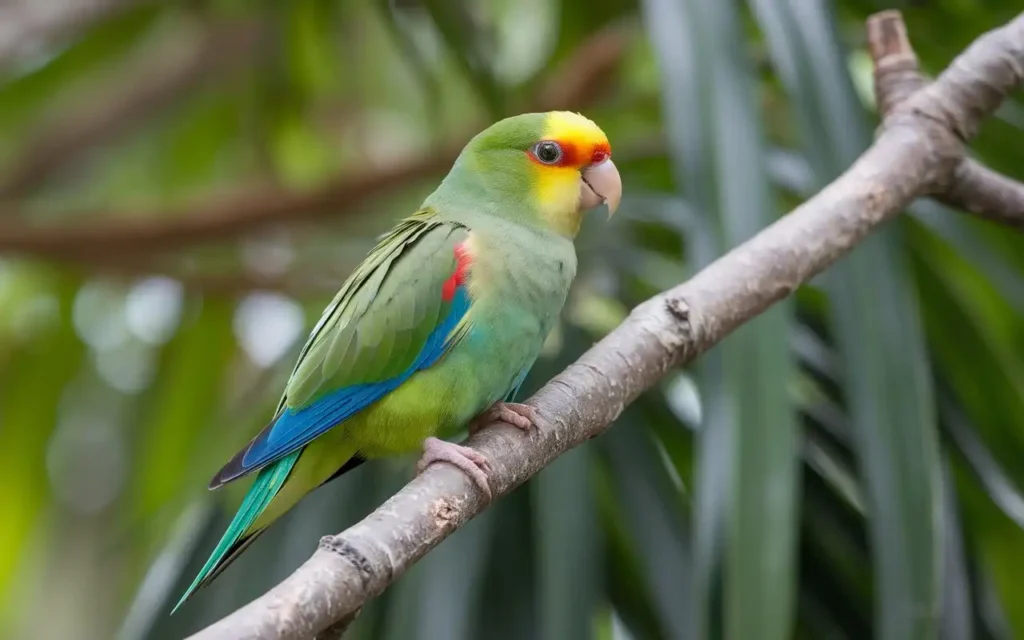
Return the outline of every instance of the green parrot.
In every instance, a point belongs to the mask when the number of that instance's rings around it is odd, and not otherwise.
[[[313,490],[370,459],[424,449],[417,472],[434,462],[447,462],[464,471],[490,499],[487,459],[474,449],[446,441],[468,425],[470,432],[498,419],[528,431],[536,418],[530,406],[511,402],[560,314],[578,265],[573,242],[585,211],[604,203],[613,214],[621,198],[621,183],[606,135],[592,121],[576,113],[557,111],[516,115],[493,124],[469,141],[442,182],[417,211],[383,236],[329,304],[302,348],[272,421],[214,475],[211,490],[256,471],[256,476],[233,520],[175,610],[200,587],[209,583],[271,524]]]

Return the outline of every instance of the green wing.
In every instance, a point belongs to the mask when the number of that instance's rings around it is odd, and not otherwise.
[[[417,370],[431,366],[459,338],[453,333],[470,306],[468,294],[462,285],[444,295],[446,282],[452,280],[459,266],[456,247],[468,237],[468,230],[455,223],[439,220],[427,209],[403,221],[385,236],[353,273],[327,308],[304,346],[282,396],[275,419],[221,469],[210,484],[212,489],[260,468],[292,452],[397,387]]]

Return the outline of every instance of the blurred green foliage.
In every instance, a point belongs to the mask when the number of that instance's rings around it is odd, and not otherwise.
[[[409,480],[412,458],[366,465],[309,497],[173,618],[166,614],[225,526],[245,487],[206,492],[210,475],[269,418],[303,338],[340,282],[382,231],[413,208],[447,169],[445,153],[476,127],[524,108],[580,108],[610,134],[627,196],[613,221],[589,219],[577,243],[582,267],[562,321],[523,389],[534,390],[615,325],[635,303],[687,277],[834,179],[869,143],[876,123],[863,24],[868,13],[901,7],[925,70],[937,73],[976,36],[1014,17],[1019,3],[1003,1],[747,0],[353,0],[114,2],[71,29],[26,31],[16,56],[0,57],[0,575],[0,637],[179,639],[243,604],[290,573],[325,535],[355,522]],[[347,636],[355,639],[794,638],[1024,638],[1024,314],[1024,237],[921,201],[836,266],[629,407],[608,434],[573,451],[451,537],[363,611]],[[346,175],[370,175],[421,157],[427,168],[352,207],[332,200],[329,213],[206,238],[200,233],[144,253],[100,240],[60,254],[16,241],[19,229],[58,235],[96,224],[159,225],[230,194],[313,190]],[[971,146],[977,158],[1024,179],[1024,104],[1010,99]]]

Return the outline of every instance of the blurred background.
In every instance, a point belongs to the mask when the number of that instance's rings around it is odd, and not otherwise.
[[[211,494],[205,484],[222,463],[270,418],[298,350],[332,294],[381,233],[429,194],[468,137],[502,115],[555,108],[580,110],[606,129],[627,194],[614,220],[590,216],[577,244],[582,266],[562,319],[523,389],[529,394],[617,324],[636,303],[681,281],[830,182],[869,144],[877,124],[864,19],[881,8],[902,8],[925,72],[936,73],[976,37],[1014,17],[1017,0],[324,0],[261,1],[0,0],[0,637],[140,640],[182,638],[264,592],[308,558],[320,536],[355,523],[412,477],[414,457],[365,465],[309,497],[172,618],[167,613],[220,536],[247,483]],[[1024,235],[921,201],[830,271],[635,402],[606,434],[574,450],[450,538],[362,612],[346,637],[357,639],[553,639],[1024,638]],[[987,123],[972,148],[984,163],[1024,179],[1024,96],[1017,94]]]

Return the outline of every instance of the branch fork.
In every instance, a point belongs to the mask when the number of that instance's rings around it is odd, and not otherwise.
[[[945,136],[951,145],[949,171],[930,188],[929,194],[945,204],[977,216],[1024,230],[1024,184],[996,172],[966,156],[966,143],[977,131],[981,119],[973,115],[978,112],[990,112],[1012,89],[1024,80],[1024,66],[1020,61],[1024,54],[1024,30],[1019,30],[1016,41],[1008,38],[997,49],[982,39],[967,51],[985,44],[986,62],[984,66],[965,63],[962,55],[945,74],[958,83],[959,96],[946,95],[949,91],[936,95],[930,94],[930,82],[920,71],[918,59],[911,45],[902,14],[895,9],[872,15],[867,22],[868,45],[874,64],[874,82],[877,105],[885,127],[907,115],[915,119],[930,119],[946,132],[955,134],[955,139]],[[972,82],[968,93],[963,85],[984,71],[988,82]],[[954,98],[947,103],[937,98]]]

